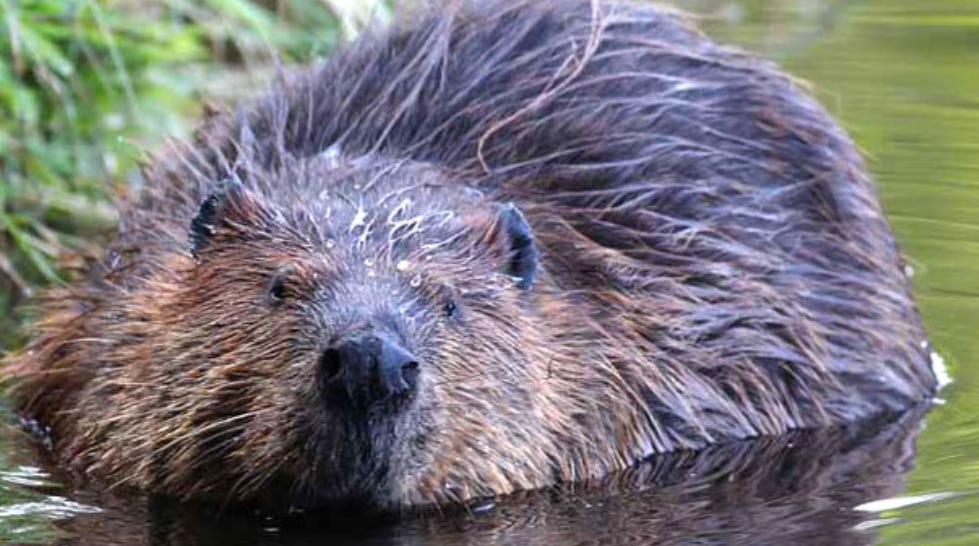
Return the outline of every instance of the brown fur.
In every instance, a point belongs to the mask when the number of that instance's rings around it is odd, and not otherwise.
[[[32,343],[9,363],[24,411],[53,426],[57,454],[65,464],[103,483],[138,487],[186,499],[269,500],[307,505],[356,500],[387,508],[448,503],[604,476],[653,454],[861,419],[903,409],[928,396],[934,387],[923,333],[896,247],[857,153],[845,135],[795,83],[765,62],[716,45],[660,9],[623,4],[538,0],[424,13],[385,35],[364,38],[323,65],[286,78],[265,98],[241,112],[209,118],[193,143],[177,147],[148,170],[144,194],[122,208],[120,228],[100,263],[70,286],[50,293]],[[399,333],[421,361],[418,391],[408,411],[393,417],[377,406],[357,418],[327,409],[318,396],[317,360],[326,343],[347,331],[384,327]],[[506,270],[512,255],[498,212],[502,203],[515,203],[529,221],[540,257],[534,288],[524,291]],[[282,280],[282,297],[269,298],[269,279]],[[459,302],[460,316],[444,316],[446,301]]]
[[[575,544],[585,539],[595,544],[639,545],[740,544],[796,544],[869,545],[878,543],[878,513],[853,509],[860,504],[901,495],[906,474],[911,470],[921,411],[912,411],[893,423],[874,423],[872,433],[869,427],[821,429],[711,447],[701,451],[664,454],[586,486],[571,484],[482,502],[469,508],[469,517],[444,517],[464,511],[446,509],[393,523],[383,516],[329,512],[295,517],[257,518],[159,499],[121,495],[110,498],[83,495],[75,500],[102,508],[101,513],[79,515],[56,524],[67,538],[57,544],[79,546],[116,544],[135,545],[304,545],[320,543],[328,535],[330,545],[397,545],[450,544],[454,545]],[[269,526],[280,530],[274,534],[263,530]]]

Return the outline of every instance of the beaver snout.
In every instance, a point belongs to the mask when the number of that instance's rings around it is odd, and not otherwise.
[[[416,390],[419,365],[416,357],[399,344],[382,335],[363,334],[342,340],[324,351],[320,357],[318,373],[320,380],[321,393],[327,403],[348,410],[363,410],[379,404],[391,410],[401,409]]]

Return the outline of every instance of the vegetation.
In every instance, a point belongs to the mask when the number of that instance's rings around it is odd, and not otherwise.
[[[389,13],[382,3],[363,0],[0,0],[0,348],[15,342],[16,322],[10,309],[42,284],[62,281],[58,266],[113,224],[111,197],[138,183],[138,163],[145,150],[158,149],[164,136],[185,134],[203,98],[229,96],[231,88],[240,93],[240,82],[277,62],[303,61],[327,53],[341,38],[350,36],[374,16],[384,20]]]

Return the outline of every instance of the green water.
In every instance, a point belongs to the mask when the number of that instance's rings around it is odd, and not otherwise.
[[[765,535],[759,527],[795,518],[790,541],[803,544],[857,543],[942,545],[979,544],[979,44],[979,0],[877,0],[873,1],[767,0],[702,0],[674,3],[703,15],[703,26],[720,41],[739,43],[772,58],[813,85],[814,92],[842,122],[866,153],[890,219],[913,266],[918,299],[932,339],[954,380],[920,424],[911,421],[905,450],[855,450],[824,465],[842,468],[824,486],[800,493],[763,462],[730,476],[729,483],[776,491],[770,495],[746,495],[720,483],[666,485],[658,491],[565,499],[549,510],[528,503],[487,507],[453,524],[414,522],[342,533],[344,543],[409,544],[648,543],[779,543],[790,534]],[[38,469],[37,454],[24,446],[23,435],[12,427],[0,434],[0,543],[169,544],[314,544],[331,534],[283,534],[276,523],[188,521],[187,515],[126,501],[89,515],[84,494],[65,490]],[[806,459],[790,445],[752,452],[768,458],[773,453]]]
[[[884,523],[878,530],[880,544],[979,544],[979,228],[979,0],[876,0],[824,2],[698,2],[699,12],[721,16],[708,26],[715,37],[736,41],[776,59],[791,72],[811,82],[818,97],[844,125],[865,153],[878,183],[883,203],[901,244],[914,265],[916,294],[931,337],[948,366],[955,382],[939,394],[945,403],[930,410],[918,439],[915,467],[906,477],[905,496],[952,493],[946,500],[922,503],[880,513]]]

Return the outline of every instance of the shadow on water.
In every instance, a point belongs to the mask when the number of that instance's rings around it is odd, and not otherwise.
[[[283,519],[251,514],[239,515],[208,508],[181,505],[158,499],[87,498],[85,493],[74,494],[75,500],[103,508],[99,513],[77,515],[56,522],[59,545],[270,545],[343,544],[410,545],[421,544],[471,545],[493,544],[707,544],[874,544],[876,514],[860,508],[863,504],[896,495],[903,489],[905,475],[912,467],[920,418],[927,408],[919,408],[896,419],[860,426],[734,443],[695,453],[685,452],[658,457],[610,479],[587,485],[526,493],[486,504],[477,504],[461,513],[417,516],[398,521],[358,519],[349,515],[306,515]]]

